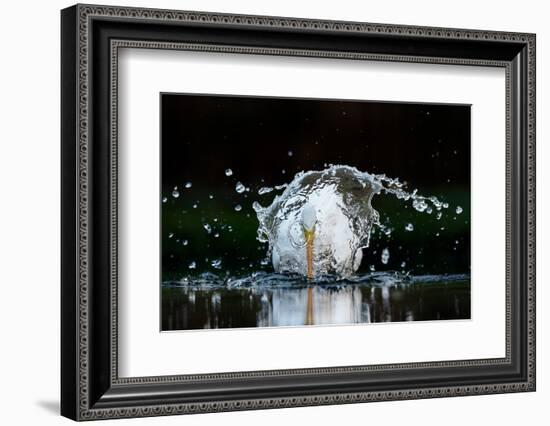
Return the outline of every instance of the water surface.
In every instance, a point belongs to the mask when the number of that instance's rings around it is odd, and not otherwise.
[[[469,274],[408,276],[394,273],[373,273],[338,281],[331,277],[322,277],[312,284],[297,275],[286,275],[271,273],[258,273],[239,279],[222,279],[213,274],[203,274],[193,279],[187,278],[181,281],[165,282],[162,287],[162,331],[179,330],[253,327],[295,326],[437,320],[470,319],[470,278]]]

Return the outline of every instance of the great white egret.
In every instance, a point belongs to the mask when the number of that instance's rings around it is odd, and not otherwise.
[[[362,248],[367,246],[371,227],[378,219],[378,213],[371,207],[371,197],[381,189],[378,183],[368,174],[348,166],[332,166],[328,169],[298,174],[281,195],[275,198],[270,206],[263,208],[256,202],[254,206],[260,222],[259,239],[269,243],[269,250],[274,270],[280,272],[298,273],[311,279],[319,275],[334,274],[343,277],[351,275],[359,268],[362,257]]]

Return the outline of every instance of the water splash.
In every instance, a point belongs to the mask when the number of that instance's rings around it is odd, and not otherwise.
[[[241,182],[237,182],[236,186],[235,187],[236,192],[240,194],[244,192],[245,192],[246,188]]]
[[[371,201],[376,194],[383,193],[390,194],[403,201],[410,201],[417,212],[431,213],[432,209],[439,211],[448,208],[448,204],[441,201],[433,196],[422,196],[415,190],[408,192],[404,189],[405,185],[395,178],[390,178],[384,175],[373,175],[345,165],[331,165],[324,170],[303,172],[298,173],[286,187],[283,193],[275,197],[269,206],[263,207],[257,201],[252,204],[259,222],[257,238],[260,242],[268,243],[267,259],[270,259],[276,272],[307,275],[307,258],[305,254],[306,236],[302,215],[307,205],[315,210],[314,236],[312,240],[314,275],[335,274],[342,279],[352,276],[360,266],[364,248],[368,247],[372,228],[376,227],[391,234],[391,228],[380,223],[379,214],[372,206]],[[413,224],[408,224],[405,229],[411,232],[414,228]],[[383,263],[387,263],[389,256],[389,250],[386,257],[382,256]],[[262,187],[262,195],[271,192]]]
[[[252,289],[264,290],[270,288],[290,289],[300,287],[307,288],[310,284],[301,274],[265,272],[256,272],[240,277],[229,277],[223,273],[203,272],[201,274],[185,277],[180,280],[164,281],[162,286],[181,287],[196,289]],[[412,276],[407,274],[396,272],[369,272],[362,274],[355,275],[342,279],[332,274],[320,275],[316,278],[315,285],[330,288],[344,288],[348,286],[390,287],[399,286],[430,285],[451,284],[471,279],[469,274],[458,274],[436,275],[429,274]],[[221,266],[221,260],[215,260],[211,263]]]

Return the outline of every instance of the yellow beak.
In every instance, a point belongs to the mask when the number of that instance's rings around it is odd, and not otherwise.
[[[306,240],[306,248],[307,270],[307,275],[308,279],[313,279],[313,245],[315,234],[315,229],[310,230],[304,229],[304,233]]]

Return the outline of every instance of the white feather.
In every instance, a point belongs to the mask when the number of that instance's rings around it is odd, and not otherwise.
[[[302,219],[302,224],[305,229],[306,230],[310,232],[314,230],[315,224],[317,219],[316,218],[316,213],[315,208],[310,204],[308,204],[303,208],[301,217]]]

